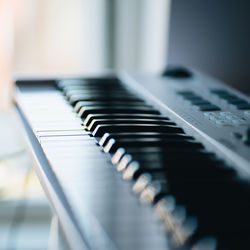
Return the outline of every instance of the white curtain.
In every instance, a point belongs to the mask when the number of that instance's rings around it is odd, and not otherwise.
[[[98,72],[104,69],[111,68],[130,70],[141,70],[145,71],[158,72],[166,65],[170,0],[56,0],[22,0],[23,11],[23,15],[19,23],[16,36],[15,65],[15,70],[20,71],[51,71],[72,73],[73,72]]]
[[[170,0],[115,0],[115,16],[114,29],[115,27],[114,46],[115,50],[114,55],[114,66],[118,68],[132,70],[138,70],[154,72],[159,72],[166,66],[168,39],[168,33],[170,10]]]

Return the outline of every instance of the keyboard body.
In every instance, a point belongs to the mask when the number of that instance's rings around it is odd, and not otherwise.
[[[130,177],[130,172],[124,175],[124,171],[117,171],[117,162],[112,158],[118,148],[126,148],[127,142],[135,145],[148,147],[148,143],[156,143],[149,140],[140,145],[141,139],[130,140],[122,139],[118,147],[114,149],[110,139],[111,149],[98,145],[99,140],[82,124],[84,120],[83,116],[79,117],[73,108],[78,102],[70,104],[63,91],[66,85],[70,85],[83,80],[85,85],[80,91],[82,96],[87,87],[87,95],[96,97],[90,85],[91,81],[98,82],[98,79],[119,79],[119,84],[123,86],[130,94],[144,100],[143,104],[135,104],[138,109],[147,110],[147,105],[169,119],[167,127],[173,127],[171,121],[184,131],[186,135],[192,137],[199,147],[199,143],[203,145],[205,151],[214,155],[225,164],[228,169],[234,171],[237,178],[237,183],[243,183],[246,194],[243,200],[250,200],[247,196],[250,173],[250,148],[248,135],[250,123],[250,101],[249,97],[214,79],[193,70],[191,76],[185,77],[149,75],[140,73],[110,72],[95,76],[64,77],[44,78],[38,77],[34,78],[17,78],[16,82],[15,105],[31,151],[35,161],[37,174],[59,219],[68,241],[72,249],[207,249],[221,249],[228,246],[225,239],[221,239],[213,229],[199,233],[193,239],[191,235],[195,230],[199,230],[199,218],[193,210],[185,209],[185,202],[180,202],[173,211],[169,208],[173,202],[173,195],[159,196],[165,197],[163,209],[158,203],[144,202],[141,194],[133,192],[135,183]],[[227,235],[229,243],[232,235],[236,237],[229,246],[236,250],[237,238],[240,246],[248,246],[247,234],[249,229],[247,225],[242,237],[242,230],[231,230]],[[102,124],[110,124],[108,132],[112,134],[112,124],[116,125],[117,116],[111,121],[103,119]],[[175,182],[184,190],[189,183],[182,177]],[[232,227],[237,226],[234,222],[239,215],[240,209],[232,217]],[[179,153],[179,158],[189,157],[184,148],[185,154]],[[160,143],[167,146],[168,141],[161,139]],[[117,120],[126,126],[125,118]],[[208,181],[207,185],[214,184],[213,179]],[[232,192],[232,203],[236,202],[234,196]],[[118,111],[123,112],[124,104]],[[126,108],[130,109],[129,99]],[[232,190],[224,193],[227,196]],[[170,164],[174,164],[175,160],[171,160]],[[210,212],[208,207],[207,213],[209,217]],[[130,121],[127,127],[134,123]],[[187,168],[191,167],[187,161]],[[222,200],[225,195],[222,191]],[[219,230],[218,235],[223,235]],[[171,146],[176,154],[175,148]]]

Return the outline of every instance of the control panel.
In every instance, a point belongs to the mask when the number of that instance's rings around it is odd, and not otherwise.
[[[250,172],[250,168],[249,164],[250,158],[250,98],[233,88],[219,81],[194,70],[189,71],[183,68],[179,69],[175,68],[165,71],[163,75],[150,75],[137,73],[127,74],[121,74],[121,76],[137,93],[149,98],[162,112],[169,115],[183,126],[188,130],[194,131],[193,134],[198,136],[205,137],[206,141],[210,138],[211,143],[218,148],[218,152],[222,152],[222,154],[229,156],[229,161],[233,160],[237,164],[241,161],[245,169]]]

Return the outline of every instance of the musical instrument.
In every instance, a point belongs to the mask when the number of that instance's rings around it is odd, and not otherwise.
[[[178,68],[168,70],[162,75],[153,75],[138,73],[108,72],[101,75],[77,77],[39,78],[23,78],[16,81],[16,107],[36,163],[36,170],[42,184],[59,219],[70,246],[74,249],[212,249],[248,249],[250,245],[250,191],[249,187],[250,167],[250,98],[238,91],[214,79],[196,71]]]

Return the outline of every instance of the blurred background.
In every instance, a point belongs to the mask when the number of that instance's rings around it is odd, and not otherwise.
[[[250,72],[249,68],[250,64],[250,17],[249,13],[250,9],[250,1],[246,0],[240,0],[236,1],[230,0],[222,0],[218,1],[214,0],[207,1],[203,0],[191,0],[187,1],[179,0],[173,0],[171,8],[171,18],[168,53],[168,62],[172,64],[183,64],[189,67],[194,67],[223,81],[246,93],[250,94]]]
[[[110,68],[132,70],[149,71],[153,73],[159,73],[169,64],[179,64],[189,67],[193,67],[218,78],[246,93],[250,93],[250,46],[250,2],[246,0],[232,1],[222,0],[218,1],[192,0],[187,1],[179,0],[63,0],[0,0],[0,143],[0,249],[46,249],[50,246],[51,224],[52,214],[48,203],[38,181],[33,169],[33,164],[27,153],[11,106],[12,80],[13,74],[29,74],[37,72],[44,74],[56,74],[93,73]]]
[[[58,237],[58,226],[34,171],[33,163],[28,154],[21,134],[18,127],[18,122],[12,109],[11,100],[13,89],[12,79],[14,75],[39,74],[54,74],[95,73],[111,68],[131,70],[141,70],[155,72],[160,72],[166,64],[167,41],[170,0],[125,0],[20,0],[0,0],[0,119],[0,238],[0,249],[19,249],[23,250],[50,249],[67,249]]]
[[[167,40],[170,0],[159,0],[155,1],[149,0],[90,0],[74,0],[70,1],[62,0],[22,0],[23,4],[21,23],[19,22],[15,40],[14,71],[33,71],[84,72],[96,72],[107,68],[134,69],[153,71],[159,70],[166,61]],[[148,58],[153,60],[153,62],[148,62],[143,58]]]
[[[50,71],[85,72],[102,70],[104,68],[116,68],[152,71],[156,73],[161,71],[168,64],[182,64],[188,67],[194,67],[214,76],[243,91],[249,91],[250,72],[249,67],[250,59],[250,17],[249,13],[250,7],[250,2],[246,0],[233,1],[221,0],[202,1],[196,0],[185,1],[181,0],[175,0],[171,2],[167,0],[125,0],[74,0],[70,1],[62,0],[22,0],[23,14],[16,37],[15,48],[14,71]],[[170,15],[170,3],[171,5],[171,18]]]

